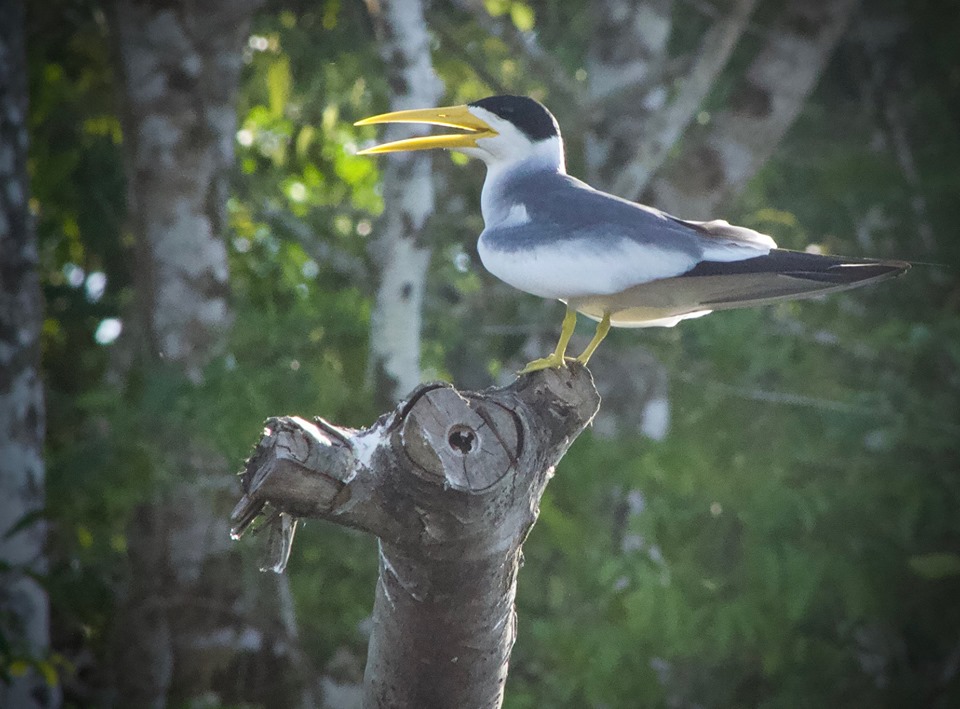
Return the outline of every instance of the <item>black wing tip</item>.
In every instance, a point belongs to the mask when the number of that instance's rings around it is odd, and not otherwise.
[[[895,260],[889,261],[856,261],[836,263],[821,271],[784,272],[785,275],[832,283],[855,283],[880,280],[896,277],[904,273],[911,268],[911,263]]]
[[[898,276],[910,269],[912,264],[908,261],[842,257],[781,249],[775,249],[764,255],[738,261],[726,262],[702,261],[684,276],[715,276],[769,273],[827,283],[840,284],[866,282]]]
[[[861,259],[855,260],[844,260],[840,263],[834,265],[830,268],[872,268],[885,269],[890,271],[903,272],[910,269],[912,264],[910,262],[899,260],[876,259],[876,260]]]

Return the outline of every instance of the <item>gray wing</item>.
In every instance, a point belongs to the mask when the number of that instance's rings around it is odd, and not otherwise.
[[[522,204],[531,221],[529,226],[505,230],[500,234],[501,242],[496,245],[504,250],[520,250],[542,241],[544,233],[549,233],[551,242],[560,243],[567,241],[592,242],[594,248],[618,248],[636,255],[637,247],[672,253],[681,258],[670,259],[678,266],[669,272],[658,273],[656,277],[667,277],[681,274],[701,261],[735,261],[765,254],[777,245],[770,237],[749,229],[732,225],[722,220],[700,222],[683,220],[647,206],[631,202],[597,190],[566,174],[537,172],[519,175],[505,182],[497,198],[505,204]],[[638,273],[637,284],[650,279],[644,274]]]
[[[553,229],[556,241],[601,237],[608,242],[623,240],[658,248],[672,248],[698,259],[702,256],[704,236],[694,228],[655,209],[638,204],[595,190],[584,183],[570,176],[556,173],[538,173],[521,176],[504,184],[505,199],[519,201],[524,205],[531,220],[540,227]],[[522,245],[525,234],[514,235]]]

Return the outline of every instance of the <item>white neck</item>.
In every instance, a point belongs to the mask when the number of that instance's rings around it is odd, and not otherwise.
[[[527,150],[509,155],[495,155],[485,150],[475,152],[477,156],[483,159],[487,166],[487,173],[481,196],[481,209],[485,224],[489,227],[501,223],[505,220],[515,203],[503,189],[512,177],[521,174],[545,171],[566,174],[563,146],[560,137],[552,137],[534,144],[526,143]]]

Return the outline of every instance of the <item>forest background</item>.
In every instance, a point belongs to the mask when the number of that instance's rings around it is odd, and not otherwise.
[[[375,540],[316,522],[301,529],[285,576],[258,573],[254,542],[229,543],[226,521],[240,463],[270,414],[320,415],[344,425],[366,426],[421,380],[445,379],[471,389],[508,381],[522,363],[551,349],[563,307],[513,291],[484,272],[475,251],[483,166],[443,153],[382,161],[353,155],[378,134],[352,122],[392,108],[462,103],[496,93],[530,94],[547,104],[562,126],[571,174],[687,218],[722,218],[769,233],[784,247],[924,262],[897,281],[813,301],[718,314],[670,329],[613,332],[590,365],[605,401],[594,425],[570,450],[550,485],[525,550],[518,595],[519,631],[505,707],[947,707],[960,705],[960,176],[960,7],[951,1],[697,0],[526,2],[515,0],[148,3],[51,0],[27,4],[25,17],[29,190],[45,314],[37,325],[45,399],[45,497],[34,495],[4,539],[39,531],[41,556],[24,563],[51,612],[47,640],[22,646],[7,618],[0,651],[6,678],[39,681],[36,706],[350,707],[360,680],[376,573]],[[179,293],[196,311],[185,321],[171,315]]]

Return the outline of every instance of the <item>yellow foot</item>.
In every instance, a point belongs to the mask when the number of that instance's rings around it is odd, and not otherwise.
[[[570,339],[574,331],[576,323],[576,311],[568,307],[563,322],[560,338],[554,352],[546,357],[535,360],[527,364],[518,374],[524,374],[545,369],[554,368],[561,368],[566,366],[564,354]]]
[[[525,374],[549,368],[560,368],[566,366],[565,359],[562,355],[555,352],[546,357],[534,360],[527,364],[524,368],[520,370],[518,374]]]

